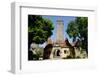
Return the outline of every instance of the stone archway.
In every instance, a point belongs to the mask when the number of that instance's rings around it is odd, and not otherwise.
[[[53,54],[53,58],[59,58],[60,56],[61,50],[59,49],[55,49]]]
[[[60,56],[60,51],[61,50],[57,49],[56,56]]]

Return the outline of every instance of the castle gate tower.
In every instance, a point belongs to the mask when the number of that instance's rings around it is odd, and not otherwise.
[[[58,44],[64,41],[64,32],[63,34],[64,29],[64,25],[63,20],[59,19],[56,21],[56,41]]]

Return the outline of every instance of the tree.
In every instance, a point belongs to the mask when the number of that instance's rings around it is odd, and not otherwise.
[[[76,39],[78,35],[78,27],[76,23],[74,22],[76,21],[71,21],[68,25],[66,32],[68,33],[69,37],[73,39],[73,42],[77,40]]]
[[[52,30],[54,29],[53,24],[51,21],[51,20],[41,17],[43,16],[37,15],[28,15],[28,41],[29,47],[32,42],[38,44],[43,44],[46,40],[47,42],[48,36],[49,38],[52,34]]]
[[[69,22],[66,32],[68,33],[69,37],[73,39],[73,43],[75,40],[76,42],[78,38],[79,41],[79,45],[77,46],[83,47],[81,48],[86,49],[87,52],[88,37],[88,18],[86,17],[76,17],[75,20]]]

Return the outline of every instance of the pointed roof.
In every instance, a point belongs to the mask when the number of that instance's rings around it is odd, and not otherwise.
[[[67,46],[72,47],[72,46],[68,40],[67,37],[65,41],[66,45]]]

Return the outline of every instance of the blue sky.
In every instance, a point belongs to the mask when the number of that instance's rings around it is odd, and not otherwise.
[[[49,19],[53,22],[54,30],[53,31],[53,35],[51,37],[52,40],[55,40],[56,38],[56,31],[55,27],[56,25],[56,21],[59,19],[63,20],[64,24],[64,30],[63,31],[64,35],[64,39],[67,37],[70,43],[71,41],[72,43],[72,38],[71,40],[66,32],[67,26],[68,28],[68,23],[73,20],[75,20],[75,16],[48,16],[46,15],[42,17]]]

